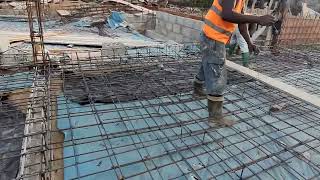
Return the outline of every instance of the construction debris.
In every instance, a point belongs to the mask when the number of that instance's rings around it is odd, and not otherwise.
[[[26,9],[26,5],[25,2],[10,2],[9,5],[15,9],[21,10],[22,9]]]
[[[125,5],[127,5],[135,9],[144,12],[142,13],[147,13],[148,15],[148,13],[152,14],[155,13],[155,12],[146,8],[132,4],[126,1],[122,0],[105,0],[105,2],[114,2],[119,3]]]
[[[61,16],[65,17],[66,16],[71,16],[71,13],[69,11],[65,10],[57,10],[57,13]]]
[[[286,108],[287,108],[288,105],[285,103],[279,103],[281,104],[276,104],[272,106],[271,105],[270,111],[273,112],[278,112],[284,110]]]
[[[122,27],[126,27],[129,25],[125,22],[123,13],[113,11],[109,17],[107,19],[108,26],[112,29],[115,29],[121,26]]]

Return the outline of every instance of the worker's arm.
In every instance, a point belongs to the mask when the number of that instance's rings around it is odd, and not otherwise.
[[[241,34],[246,41],[249,46],[253,44],[251,41],[248,31],[247,26],[247,24],[239,24],[238,27]]]
[[[222,18],[226,21],[238,24],[251,23],[257,23],[261,25],[268,26],[273,24],[274,22],[275,24],[275,19],[273,16],[269,15],[260,16],[246,15],[234,12],[233,11],[234,4],[236,0],[223,0],[221,6],[222,4]]]
[[[245,40],[247,42],[248,46],[250,52],[255,52],[257,55],[259,52],[259,50],[252,42],[248,31],[247,24],[239,24],[238,27],[241,34]]]

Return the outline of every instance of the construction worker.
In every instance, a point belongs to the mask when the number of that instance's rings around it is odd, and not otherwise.
[[[278,37],[279,37],[282,26],[283,21],[289,10],[290,5],[288,0],[279,0],[278,6],[274,9],[273,13],[277,19],[277,20],[273,26],[272,27],[272,35],[271,48],[271,52],[274,54],[278,54],[279,52],[277,47],[278,41]]]
[[[246,41],[241,34],[239,28],[236,28],[236,29],[231,37],[229,45],[229,49],[228,54],[231,56],[234,52],[238,44],[239,46],[241,51],[242,57],[242,62],[243,66],[248,67],[249,63],[250,53],[249,54],[249,49],[248,45]],[[257,49],[256,51],[259,49],[256,48],[254,49]]]
[[[270,15],[260,16],[246,15],[242,14],[245,0],[215,0],[205,17],[203,29],[201,35],[200,43],[202,56],[202,62],[198,73],[195,77],[194,84],[194,96],[202,96],[207,95],[208,109],[209,115],[208,120],[210,126],[228,126],[233,124],[231,120],[224,117],[222,110],[223,110],[223,103],[224,99],[223,95],[227,82],[227,71],[225,65],[226,50],[225,46],[229,40],[233,32],[235,31],[237,24],[241,33],[248,44],[249,49],[253,50],[255,47],[250,39],[247,28],[246,23],[257,23],[264,26],[272,25],[275,21],[274,17]],[[203,87],[204,83],[206,88],[206,92],[204,92]]]

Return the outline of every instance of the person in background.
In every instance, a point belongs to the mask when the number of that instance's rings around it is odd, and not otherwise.
[[[249,60],[250,56],[249,49],[248,45],[246,41],[241,34],[239,28],[236,28],[236,29],[232,36],[231,37],[230,41],[229,46],[228,54],[231,56],[234,52],[238,44],[241,51],[242,57],[242,62],[243,66],[248,67],[249,65]],[[255,49],[257,49],[256,47]]]
[[[283,21],[285,17],[289,11],[289,6],[290,6],[288,1],[286,0],[279,0],[278,6],[277,7],[273,12],[273,13],[277,19],[277,20],[273,26],[272,27],[272,33],[271,48],[271,52],[274,54],[278,54],[278,47],[277,49],[278,38],[280,34],[282,26]]]
[[[194,85],[194,95],[199,97],[207,95],[208,111],[209,115],[208,122],[210,126],[228,126],[233,124],[232,120],[225,117],[222,112],[224,99],[223,95],[227,82],[227,71],[225,65],[226,51],[225,46],[229,40],[233,32],[236,30],[237,24],[241,33],[248,44],[249,50],[255,48],[250,39],[247,28],[247,23],[257,23],[266,26],[272,25],[275,21],[274,17],[270,15],[260,16],[246,15],[242,14],[245,0],[214,0],[212,5],[205,17],[203,29],[201,35],[200,43],[202,56],[202,62],[200,66],[199,71],[195,77],[193,85]],[[203,88],[204,84],[206,88],[206,93]]]

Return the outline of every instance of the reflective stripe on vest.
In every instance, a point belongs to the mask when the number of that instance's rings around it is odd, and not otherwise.
[[[221,4],[223,0],[214,0],[214,1],[206,16],[205,17],[205,24],[203,28],[203,31],[207,37],[222,42],[226,44],[236,27],[236,24],[228,22],[222,19],[222,8]],[[240,14],[244,4],[244,0],[236,0],[234,1],[238,1],[238,2],[233,9],[233,11]]]
[[[217,7],[213,6],[212,5],[210,9],[215,12],[215,13],[221,17],[222,15],[222,11],[220,11]]]
[[[219,32],[226,35],[227,36],[231,36],[232,34],[232,33],[221,28],[213,24],[209,20],[205,19],[204,21],[206,25],[215,30],[218,32]]]

